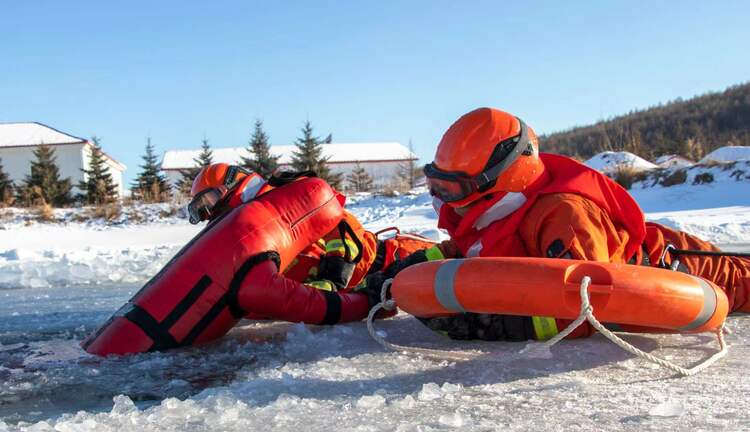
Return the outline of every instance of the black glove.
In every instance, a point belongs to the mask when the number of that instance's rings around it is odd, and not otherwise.
[[[432,330],[446,335],[452,339],[465,340],[506,341],[522,341],[534,339],[534,331],[531,317],[522,316],[467,313],[462,313],[456,315],[431,318],[418,318],[422,323]]]
[[[355,292],[366,295],[368,299],[368,305],[370,309],[381,301],[382,284],[389,278],[385,276],[384,272],[380,271],[381,272],[376,272],[366,276],[362,283],[361,283],[354,288]],[[387,293],[387,298],[390,298],[390,292]]]
[[[401,260],[397,260],[390,264],[383,272],[386,279],[390,278],[394,278],[399,272],[408,267],[416,264],[428,261],[426,254],[426,250],[420,250],[413,253],[407,257]]]
[[[347,287],[352,277],[354,271],[356,267],[356,263],[348,261],[344,257],[336,256],[330,256],[326,255],[321,258],[319,265],[319,270],[316,278],[330,281],[335,285],[337,289],[342,289]]]
[[[410,255],[402,260],[397,260],[392,263],[384,270],[368,274],[363,282],[354,289],[356,291],[367,295],[370,308],[379,303],[383,284],[386,280],[394,278],[398,272],[412,265],[427,261],[426,253],[423,249]],[[390,299],[390,291],[386,296]]]

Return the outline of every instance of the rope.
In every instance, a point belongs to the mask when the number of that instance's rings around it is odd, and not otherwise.
[[[478,357],[482,354],[457,351],[436,350],[425,348],[403,346],[386,341],[374,328],[374,322],[375,316],[381,309],[387,311],[393,311],[397,307],[395,301],[387,298],[388,291],[392,283],[392,279],[388,279],[382,284],[381,297],[381,302],[375,305],[370,311],[367,318],[367,325],[368,331],[372,338],[387,350],[417,354],[439,359],[444,359],[456,361],[464,361],[473,359]]]
[[[628,343],[606,328],[594,316],[588,293],[588,288],[591,282],[591,278],[587,276],[582,279],[580,287],[581,305],[581,311],[578,317],[568,326],[548,341],[529,345],[511,358],[521,356],[536,351],[542,351],[549,348],[565,338],[586,320],[597,330],[608,339],[623,349],[639,357],[663,367],[683,376],[692,376],[709,367],[727,354],[728,348],[723,335],[730,332],[723,325],[718,329],[714,331],[718,340],[720,350],[699,364],[691,368],[685,368],[643,351]],[[381,309],[391,311],[397,307],[395,301],[386,297],[392,283],[392,278],[384,282],[381,292],[381,301],[371,309],[367,319],[367,328],[374,340],[389,350],[426,355],[426,356],[459,361],[475,359],[482,354],[457,351],[449,351],[403,346],[391,343],[378,334],[373,325],[375,314]]]
[[[691,376],[696,374],[709,367],[727,354],[728,350],[724,337],[724,324],[714,332],[717,336],[720,350],[702,362],[691,368],[685,368],[653,355],[645,352],[628,343],[603,326],[594,316],[588,293],[588,288],[591,282],[590,277],[586,276],[581,282],[580,290],[581,300],[581,312],[578,318],[561,332],[551,339],[542,344],[548,348],[555,344],[569,334],[586,319],[593,327],[611,341],[623,349],[639,357],[647,360],[683,376]]]

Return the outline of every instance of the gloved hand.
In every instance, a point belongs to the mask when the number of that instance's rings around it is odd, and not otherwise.
[[[417,264],[428,261],[427,252],[428,249],[424,249],[415,252],[403,259],[397,260],[390,264],[387,268],[382,271],[384,274],[386,279],[389,278],[394,278],[399,272],[408,267]]]
[[[384,271],[379,271],[366,276],[362,282],[354,288],[354,292],[360,293],[366,295],[368,299],[368,304],[370,309],[381,302],[381,292],[383,283],[389,278],[385,276]],[[390,298],[390,292],[387,293],[387,298]]]
[[[325,255],[321,259],[318,267],[319,269],[317,277],[331,282],[335,285],[336,289],[343,289],[347,287],[351,279],[357,264],[352,262],[341,256]]]
[[[468,313],[462,313],[450,316],[430,318],[418,318],[422,323],[432,330],[457,340],[513,341],[522,341],[534,339],[534,331],[531,317],[521,316],[488,314]]]
[[[368,308],[371,309],[376,305],[381,302],[381,295],[383,283],[388,279],[382,270],[381,272],[376,272],[366,276],[362,283],[361,283],[354,288],[354,292],[367,296],[368,302]],[[382,309],[374,316],[377,318],[387,318],[396,315],[397,311],[396,309],[389,311]],[[391,299],[390,290],[386,294],[387,299]]]

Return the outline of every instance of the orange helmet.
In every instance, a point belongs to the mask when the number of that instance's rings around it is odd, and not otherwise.
[[[480,197],[495,192],[520,192],[524,190],[544,172],[544,166],[539,157],[538,140],[533,130],[522,121],[511,114],[493,108],[480,108],[466,114],[457,120],[444,134],[438,146],[433,163],[425,165],[425,173],[431,194],[454,207],[461,207],[471,203]]]
[[[220,186],[224,186],[230,189],[241,180],[252,173],[238,166],[229,165],[225,163],[215,163],[203,167],[196,176],[193,182],[190,194],[193,198],[199,193],[210,188],[216,188]]]
[[[240,167],[223,163],[217,163],[203,167],[199,172],[193,182],[191,192],[192,199],[187,208],[190,222],[196,224],[201,221],[212,218],[217,214],[221,213],[221,209],[226,207],[229,196],[229,192],[249,176],[254,176],[261,180],[259,175]]]

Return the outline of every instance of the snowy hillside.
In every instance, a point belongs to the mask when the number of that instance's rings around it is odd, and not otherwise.
[[[620,152],[606,151],[596,155],[584,162],[587,166],[606,173],[620,167],[628,167],[639,171],[657,168],[657,165],[650,162],[630,152]]]
[[[646,211],[667,211],[711,208],[750,204],[750,161],[741,161],[732,163],[704,165],[699,164],[686,168],[674,168],[654,170],[645,173],[632,184],[629,191]]]
[[[731,162],[743,160],[750,160],[750,146],[726,146],[717,149],[707,155],[700,161],[701,163],[718,162]]]
[[[695,163],[681,156],[677,155],[664,155],[657,158],[654,162],[659,168],[687,168],[694,165]]]
[[[239,430],[319,431],[558,430],[705,430],[746,428],[750,399],[736,396],[750,393],[746,378],[750,371],[750,320],[745,317],[729,318],[731,354],[698,377],[672,379],[668,372],[637,359],[597,335],[589,340],[565,341],[552,349],[551,358],[516,356],[525,343],[455,343],[426,330],[416,319],[404,314],[376,324],[389,340],[402,344],[485,352],[488,356],[465,362],[428,359],[385,351],[370,338],[363,322],[327,328],[272,322],[244,322],[222,340],[204,347],[105,359],[91,357],[78,348],[78,342],[135,293],[199,228],[176,216],[139,223],[126,220],[111,226],[98,221],[76,222],[73,214],[59,213],[61,221],[50,224],[33,222],[16,210],[0,224],[0,431]],[[737,182],[729,173],[711,184],[695,185],[687,182],[676,196],[669,195],[674,188],[655,187],[633,191],[653,220],[685,229],[731,248],[750,249],[750,199],[746,182]],[[419,191],[393,198],[362,196],[351,198],[348,207],[371,231],[393,226],[439,239],[446,236],[436,228],[436,216],[427,193]],[[642,349],[687,366],[716,348],[709,335],[628,335],[626,340]],[[661,211],[666,206],[687,207],[681,211]],[[734,183],[745,188],[731,196]],[[734,207],[706,208],[718,204]]]

